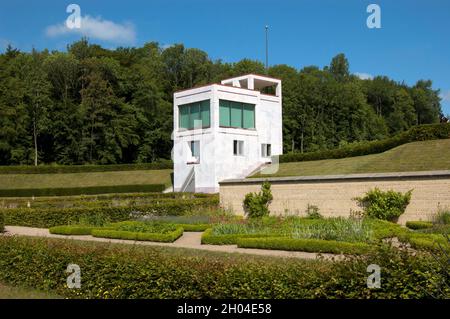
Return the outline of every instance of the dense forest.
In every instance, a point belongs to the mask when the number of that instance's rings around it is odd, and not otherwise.
[[[312,65],[299,70],[287,65],[275,65],[266,70],[261,62],[245,59],[233,64],[211,60],[205,52],[198,49],[175,45],[164,49],[152,41],[139,48],[120,48],[109,50],[83,39],[68,46],[67,52],[32,51],[28,53],[9,47],[0,56],[0,165],[57,163],[62,164],[99,164],[152,162],[171,157],[172,101],[174,91],[213,82],[232,76],[249,73],[266,74],[283,80],[283,118],[284,152],[305,152],[338,147],[346,144],[384,138],[405,130],[414,125],[438,122],[441,115],[439,91],[433,89],[431,80],[418,80],[414,86],[396,82],[384,76],[363,80],[349,73],[349,63],[343,54],[336,55],[323,69]]]

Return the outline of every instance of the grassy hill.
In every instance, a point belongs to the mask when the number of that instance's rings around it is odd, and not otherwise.
[[[297,162],[281,163],[278,172],[272,175],[261,174],[257,174],[251,177],[260,177],[324,175],[363,173],[396,172],[414,171],[445,170],[450,169],[450,139],[443,139],[408,143],[394,148],[382,153],[369,155],[345,158]]]
[[[164,169],[162,170],[143,170],[121,171],[90,172],[78,173],[59,173],[51,174],[47,173],[41,174],[0,174],[0,193],[4,192],[8,192],[6,196],[17,196],[13,194],[19,194],[18,190],[43,189],[95,188],[100,188],[96,191],[90,193],[114,192],[123,192],[127,190],[127,187],[119,191],[120,186],[135,185],[140,185],[139,187],[156,184],[163,184],[168,188],[171,184],[171,169]],[[114,187],[114,191],[105,191],[101,189],[103,187]],[[16,195],[20,197],[25,195]]]

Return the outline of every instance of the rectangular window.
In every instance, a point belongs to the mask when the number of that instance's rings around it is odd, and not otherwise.
[[[244,143],[243,141],[235,140],[233,142],[233,154],[236,156],[243,156],[244,154],[243,148]]]
[[[210,100],[203,101],[182,105],[179,106],[179,129],[189,129],[206,128],[210,127]]]
[[[230,124],[230,107],[229,102],[224,100],[220,100],[219,107],[220,118],[219,123],[220,121],[220,126],[228,127],[232,126]]]
[[[200,141],[190,141],[189,144],[191,152],[191,156],[197,160],[198,162],[200,159]]]
[[[244,103],[224,100],[219,101],[220,116],[219,125],[222,127],[228,127],[250,129],[255,129],[255,105],[251,104]]]
[[[261,144],[261,156],[264,157],[270,157],[271,155],[271,144]]]

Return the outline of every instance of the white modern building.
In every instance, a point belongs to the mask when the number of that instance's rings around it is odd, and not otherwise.
[[[256,170],[263,165],[271,162],[273,156],[282,154],[282,109],[281,80],[254,74],[250,74],[224,80],[219,84],[211,84],[174,93],[174,129],[173,134],[174,146],[173,150],[174,172],[174,191],[183,191],[213,193],[219,190],[219,181],[236,178],[243,178]]]

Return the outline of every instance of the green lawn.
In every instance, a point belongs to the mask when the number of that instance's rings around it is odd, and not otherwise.
[[[39,291],[34,289],[18,287],[7,285],[0,283],[0,299],[60,299],[61,297],[51,293]]]
[[[0,174],[0,189],[13,189],[46,188],[81,187],[98,186],[132,185],[157,184],[164,184],[168,186],[172,185],[170,175],[173,170],[166,169],[164,170],[121,171],[103,172],[79,173],[49,174]]]
[[[278,172],[272,175],[264,175],[258,174],[251,177],[288,176],[331,175],[340,174],[365,173],[394,172],[440,170],[446,170],[450,169],[450,139],[438,140],[408,143],[382,153],[370,155],[338,159],[333,159],[299,162],[281,163]]]

